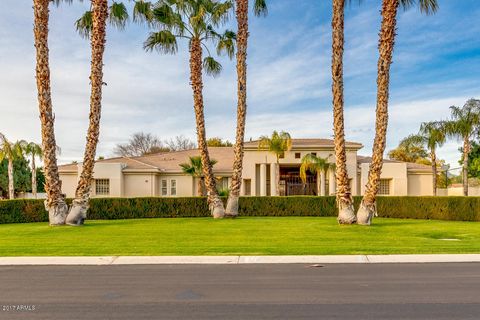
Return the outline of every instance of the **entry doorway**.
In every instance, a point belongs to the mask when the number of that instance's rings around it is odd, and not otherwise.
[[[300,177],[300,168],[297,164],[297,166],[280,166],[280,181],[279,196],[309,195],[316,196],[317,194],[317,175],[308,171],[307,172],[307,176],[306,183],[303,183]]]

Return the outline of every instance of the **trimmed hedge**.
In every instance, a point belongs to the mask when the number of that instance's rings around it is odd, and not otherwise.
[[[88,215],[89,220],[131,219],[142,218],[210,217],[205,198],[197,197],[173,198],[156,198],[100,198],[92,199]],[[378,212],[380,217],[469,221],[480,221],[480,197],[378,197]],[[294,196],[292,197],[241,197],[239,205],[240,216],[316,216],[321,217],[336,216],[335,197]],[[40,222],[48,221],[48,214],[44,209],[43,200],[38,200],[16,199],[18,200],[0,200],[0,224],[11,223]],[[355,210],[359,205],[362,197],[355,197]]]

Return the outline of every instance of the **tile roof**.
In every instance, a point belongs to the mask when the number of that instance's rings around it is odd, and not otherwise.
[[[200,156],[200,152],[199,149],[194,149],[190,150],[154,154],[133,158],[157,167],[163,171],[170,172],[181,172],[180,163],[189,163],[189,157]],[[217,161],[213,168],[215,172],[228,172],[232,171],[232,167],[234,156],[233,147],[208,147],[210,158]]]
[[[292,148],[313,147],[334,147],[334,140],[330,139],[292,139]],[[258,148],[259,139],[251,141],[245,142],[245,148]],[[361,143],[346,141],[346,147],[353,148],[357,148],[359,149],[363,147]]]
[[[136,157],[120,157],[98,160],[97,163],[121,163],[127,166],[123,170],[160,170],[165,172],[178,173],[182,172],[181,171],[180,163],[188,163],[190,156],[200,156],[200,152],[197,148],[196,149],[188,150],[173,152],[160,153]],[[215,172],[228,172],[232,171],[232,167],[234,155],[233,147],[209,147],[210,158],[217,161],[213,168]],[[59,166],[59,171],[62,172],[76,171],[78,164],[67,164]]]

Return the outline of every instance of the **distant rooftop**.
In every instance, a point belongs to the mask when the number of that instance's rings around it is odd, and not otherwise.
[[[191,150],[187,150],[172,152],[167,152],[159,153],[136,157],[118,157],[101,160],[97,160],[96,163],[121,163],[127,166],[123,170],[158,170],[163,172],[180,173],[181,169],[180,164],[189,162],[189,157],[200,156],[200,152],[199,149],[193,149]],[[215,172],[231,172],[234,156],[233,147],[209,147],[210,158],[217,161],[213,168]],[[59,166],[59,171],[62,172],[77,172],[78,164],[68,164]]]
[[[292,139],[292,149],[311,148],[315,148],[334,147],[334,140],[330,139]],[[360,149],[364,146],[360,143],[347,141],[345,144],[347,148],[356,149]],[[245,142],[245,147],[250,149],[251,148],[258,148],[259,140],[254,140],[252,141]]]

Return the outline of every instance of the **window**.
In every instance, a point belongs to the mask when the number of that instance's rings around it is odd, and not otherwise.
[[[109,195],[109,179],[96,179],[95,182],[95,194],[98,195]]]
[[[301,157],[301,153],[295,153],[295,159],[300,159]]]
[[[282,159],[285,157],[284,151],[283,153],[282,151],[279,155],[279,158]]]
[[[390,195],[390,185],[391,179],[380,179],[379,184],[379,189],[378,194],[381,195]]]
[[[217,191],[220,193],[229,189],[228,178],[229,177],[216,177],[216,183]]]
[[[167,196],[168,191],[167,184],[167,180],[161,180],[161,195],[163,196]]]
[[[245,196],[250,196],[251,194],[251,179],[244,179],[244,192]]]
[[[170,187],[171,187],[170,194],[172,196],[176,196],[177,192],[177,189],[176,180],[171,180],[170,183],[171,184]]]
[[[317,156],[317,153],[316,152],[312,152],[311,155],[313,156]]]

